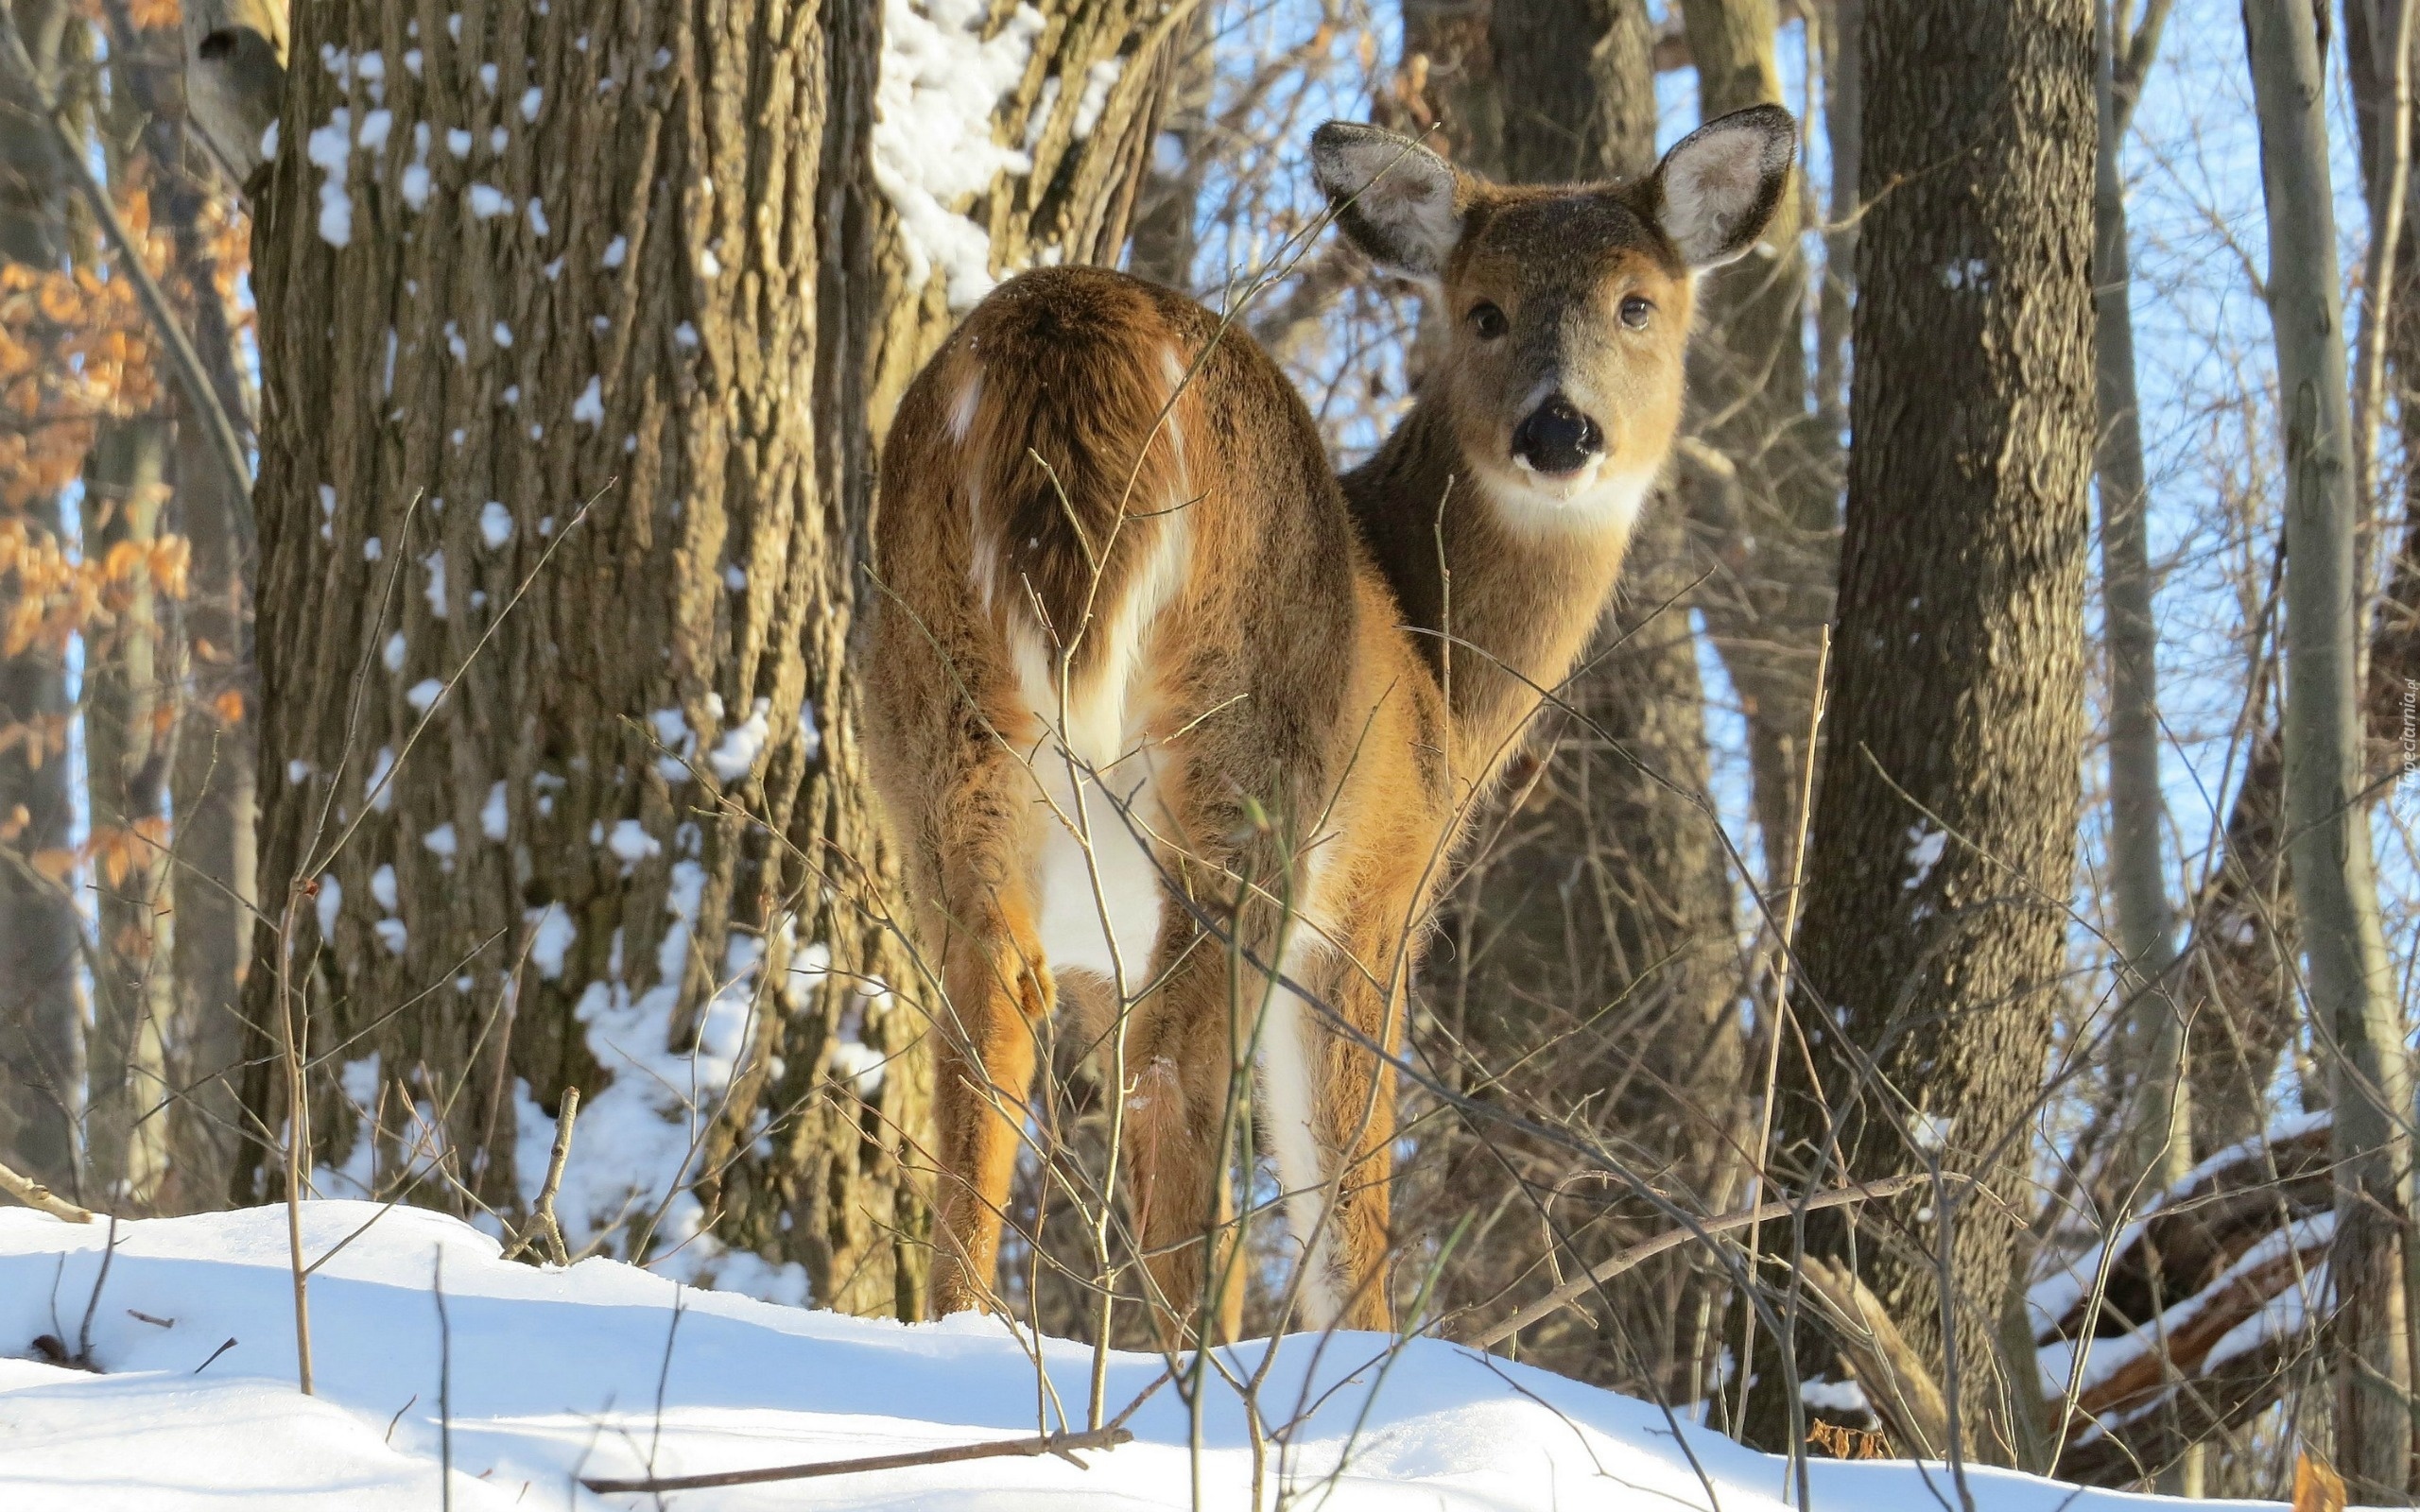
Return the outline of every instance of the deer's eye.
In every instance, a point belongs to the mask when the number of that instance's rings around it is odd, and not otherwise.
[[[1625,327],[1634,330],[1644,329],[1649,323],[1654,308],[1653,304],[1644,297],[1634,295],[1624,298],[1619,306],[1619,317]]]
[[[1467,318],[1473,329],[1481,339],[1493,340],[1503,336],[1509,329],[1509,322],[1500,308],[1493,302],[1481,301],[1471,309]]]

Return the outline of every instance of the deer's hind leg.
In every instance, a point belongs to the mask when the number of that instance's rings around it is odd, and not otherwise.
[[[994,1306],[998,1246],[1043,1037],[1055,1003],[1054,984],[1040,941],[1030,860],[1034,848],[1032,785],[1012,742],[1029,737],[1030,716],[1013,699],[1002,657],[986,638],[937,615],[932,636],[887,632],[878,649],[897,681],[876,687],[879,718],[871,730],[883,788],[914,868],[920,937],[942,994],[933,1015],[937,1182],[931,1310],[936,1314]],[[918,676],[953,687],[959,696],[945,700],[881,696]],[[886,633],[904,614],[879,622]]]
[[[1025,1131],[1028,1100],[1056,991],[1037,936],[1035,901],[1024,868],[1026,804],[1015,788],[1026,780],[1003,751],[997,760],[960,772],[945,820],[956,832],[933,859],[945,915],[926,936],[940,939],[940,973],[945,1000],[936,1022],[936,1128],[940,1172],[932,1295],[936,1314],[992,1307],[1000,1233]]]

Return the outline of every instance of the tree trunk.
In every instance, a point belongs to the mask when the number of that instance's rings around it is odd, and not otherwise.
[[[106,617],[85,632],[85,745],[96,913],[88,1153],[95,1186],[140,1211],[156,1206],[170,1167],[170,1039],[177,1011],[168,789],[176,716],[172,602],[183,590],[183,574],[166,571],[176,548],[166,524],[173,480],[174,429],[163,387],[147,411],[104,419],[84,472],[83,543],[87,559],[102,562],[108,578]],[[101,138],[111,159],[110,180],[119,197],[190,218],[192,196],[182,181],[182,131],[173,111],[182,61],[182,33],[174,27],[137,28],[128,9],[112,7],[109,112]]]
[[[1983,1183],[1807,1219],[1806,1251],[1853,1265],[1947,1392],[1959,1451],[2005,1463],[2018,1443],[2004,1407],[2031,1400],[2031,1359],[2001,1384],[1994,1343],[2012,1284],[2036,1108],[2059,991],[2075,837],[2083,673],[2082,621],[2093,436],[2091,192],[2095,130],[2092,11],[2083,0],[2029,0],[1945,24],[1929,6],[1870,0],[1863,28],[1863,178],[1893,189],[1875,198],[1859,236],[1849,484],[1825,760],[1814,798],[1795,1020],[1775,1121],[1776,1175],[1801,1189],[1940,1166]],[[1760,1349],[1748,1427],[1767,1446],[1784,1447],[1798,1381],[1770,1346]],[[1796,1331],[1801,1370],[1831,1364],[1804,1318]],[[1771,1241],[1785,1261],[1793,1247],[1787,1227]]]
[[[88,1178],[111,1205],[143,1211],[152,1203],[166,1169],[167,1034],[173,1011],[166,858],[166,764],[162,679],[163,615],[148,562],[160,540],[172,434],[164,417],[105,421],[85,469],[82,538],[87,554],[108,564],[130,552],[133,571],[110,574],[106,614],[85,631],[84,725],[96,919],[87,1134]]]
[[[2355,467],[2324,109],[2324,64],[2313,17],[2282,0],[2246,0],[2245,12],[2272,247],[2270,306],[2276,337],[2288,472],[2285,767],[2286,817],[2315,1036],[2329,1064],[2339,1202],[2330,1270],[2338,1304],[2336,1460],[2357,1498],[2400,1497],[2411,1485],[2412,1435],[2403,1247],[2409,1241],[2411,1076],[2379,919],[2369,833],[2363,721],[2358,677]]]
[[[172,891],[176,1031],[171,1045],[177,1099],[169,1108],[170,1169],[160,1205],[173,1212],[213,1208],[225,1201],[245,1132],[237,1070],[245,1047],[240,992],[249,969],[257,893],[255,864],[257,683],[251,623],[251,502],[237,495],[186,404],[180,408],[176,441],[174,525],[191,549],[187,593],[179,607],[177,650],[182,696],[169,779],[175,824]],[[156,209],[174,239],[193,342],[222,408],[250,439],[253,404],[238,363],[220,284],[228,275],[202,214],[211,187],[199,165],[187,159],[156,198]]]
[[[298,10],[293,55],[341,62],[294,72],[254,240],[266,382],[261,518],[263,898],[294,923],[285,951],[264,930],[247,992],[251,1020],[275,1031],[282,960],[305,993],[323,1157],[455,1206],[519,1209],[563,1088],[585,1094],[563,1206],[567,1224],[633,1257],[683,1246],[693,1273],[753,1275],[732,1247],[804,1266],[761,1284],[854,1311],[918,1312],[925,1245],[921,993],[864,775],[843,657],[871,491],[872,434],[971,279],[946,245],[911,249],[887,196],[910,198],[928,240],[944,214],[988,222],[996,266],[1058,249],[1092,256],[1149,140],[1150,66],[1120,71],[1077,139],[1086,82],[1138,37],[1132,11],[1053,9],[1034,35],[995,35],[989,63],[1033,45],[987,136],[1014,142],[1046,94],[1030,179],[1004,168],[972,204],[916,199],[918,163],[875,190],[878,13],[871,4],[730,3],[574,21],[510,10],[455,37],[365,3]],[[246,1099],[275,1128],[284,1117],[274,1075],[256,1074]],[[385,1108],[373,1155],[347,1149],[352,1128]]]
[[[1806,404],[1803,323],[1806,271],[1800,247],[1802,191],[1794,184],[1754,255],[1705,287],[1699,336],[1690,346],[1691,397],[1700,439],[1730,465],[1726,477],[1689,476],[1686,490],[1700,525],[1717,542],[1720,571],[1699,594],[1713,643],[1738,693],[1748,718],[1752,790],[1770,894],[1779,894],[1792,873],[1820,632],[1830,620],[1839,544],[1836,445],[1824,442]],[[1682,8],[1704,119],[1760,103],[1781,103],[1774,0],[1685,0]]]
[[[2133,37],[2119,32],[2108,0],[2099,6],[2098,143],[2094,200],[2099,506],[2109,708],[2109,876],[2123,959],[2119,991],[2130,1004],[2120,1073],[2131,1087],[2132,1108],[2118,1177],[2123,1190],[2164,1192],[2193,1167],[2189,1083],[2183,1077],[2186,1022],[2160,831],[2167,813],[2158,776],[2160,746],[2153,590],[2148,553],[2149,505],[2135,374],[2128,229],[2119,151],[2166,11],[2156,4]],[[2163,1486],[2172,1494],[2198,1494],[2198,1457]]]
[[[59,877],[36,870],[33,856],[65,851],[73,824],[64,657],[40,641],[23,647],[0,646],[0,1160],[62,1192],[82,1194],[79,1131],[85,1076],[81,931],[71,894]],[[33,274],[65,268],[76,243],[66,175],[41,130],[0,130],[0,265]],[[72,64],[84,56],[82,22],[60,0],[0,0],[9,4],[41,78],[35,91],[0,64],[0,113],[29,120],[39,93],[58,97]],[[38,543],[63,540],[59,482],[41,464],[57,440],[13,427],[0,431],[0,529],[22,529]],[[11,606],[26,589],[22,575],[0,575]]]

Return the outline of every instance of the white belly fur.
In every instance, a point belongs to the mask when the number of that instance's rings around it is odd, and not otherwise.
[[[1012,648],[1025,698],[1046,734],[1029,755],[1039,840],[1031,874],[1042,950],[1051,966],[1088,969],[1132,995],[1147,983],[1161,920],[1162,874],[1148,848],[1148,835],[1169,833],[1155,782],[1158,753],[1147,745],[1150,710],[1127,696],[1133,679],[1099,678],[1100,686],[1072,691],[1063,714],[1046,654],[1037,634],[1012,631]],[[1127,670],[1113,660],[1111,672]]]
[[[1043,836],[1034,874],[1042,950],[1051,966],[1088,969],[1133,994],[1148,982],[1161,919],[1163,894],[1160,870],[1136,831],[1166,833],[1148,750],[1134,754],[1095,781],[1072,782],[1066,761],[1051,742],[1033,760],[1045,810],[1040,821]]]

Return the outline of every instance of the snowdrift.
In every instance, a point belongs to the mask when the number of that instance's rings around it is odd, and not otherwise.
[[[655,1506],[653,1497],[588,1493],[579,1479],[686,1474],[916,1451],[1025,1435],[1083,1421],[1091,1350],[973,1316],[916,1327],[809,1312],[690,1287],[604,1259],[556,1271],[500,1261],[495,1241],[448,1216],[324,1200],[304,1206],[305,1253],[327,1258],[309,1288],[318,1395],[299,1395],[283,1208],[123,1224],[96,1305],[106,1230],[20,1210],[0,1211],[0,1507],[14,1512],[133,1508],[553,1509]],[[1351,1512],[1632,1507],[1759,1512],[1787,1505],[1788,1466],[1633,1400],[1443,1342],[1341,1334],[1282,1339],[1256,1400],[1266,1427],[1265,1503]],[[1001,1458],[665,1496],[678,1512],[751,1508],[1146,1509],[1250,1504],[1253,1448],[1241,1398],[1215,1380],[1203,1397],[1197,1464],[1186,1405],[1165,1384],[1130,1419],[1135,1441],[1082,1459]],[[1815,1461],[1809,1474],[1818,1507],[1958,1508],[1959,1491],[1945,1466]],[[1964,1475],[1978,1512],[2118,1512],[2159,1503],[1976,1468]],[[1113,1355],[1105,1397],[1115,1413],[1165,1372],[1156,1355]],[[78,1350],[88,1309],[91,1372],[43,1361],[39,1335]],[[1269,1345],[1223,1351],[1230,1371],[1248,1379]]]

